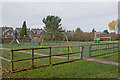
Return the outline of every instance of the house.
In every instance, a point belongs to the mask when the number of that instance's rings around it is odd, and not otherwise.
[[[28,35],[32,35],[32,33],[30,29],[31,28],[27,28],[27,33]],[[20,33],[22,28],[18,28],[14,29],[16,30]],[[19,36],[20,36],[20,35],[19,34]]]
[[[14,31],[12,27],[2,26],[4,27],[0,27],[0,38],[13,38],[13,35]]]
[[[12,29],[5,29],[3,32],[3,38],[13,38],[14,34],[14,30]]]
[[[39,36],[44,35],[44,31],[41,27],[41,29],[37,28],[33,28],[32,30],[31,28],[31,33],[35,36]]]
[[[17,30],[17,32],[21,33],[19,32],[21,32],[21,28],[16,28],[15,30]]]
[[[74,33],[74,29],[73,31],[69,30],[67,30],[66,35],[70,36],[74,35],[75,31]]]

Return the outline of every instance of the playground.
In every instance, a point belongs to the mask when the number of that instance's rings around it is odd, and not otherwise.
[[[57,76],[57,78],[61,77],[63,78],[67,77],[71,78],[78,77],[77,73],[82,71],[84,74],[80,74],[85,76],[84,77],[100,77],[104,78],[108,76],[109,76],[112,78],[117,77],[116,71],[117,72],[117,66],[119,66],[118,61],[118,41],[111,41],[111,38],[109,37],[101,37],[104,38],[110,38],[110,40],[106,41],[100,41],[100,33],[96,31],[95,36],[93,41],[69,41],[69,39],[67,35],[64,35],[64,37],[62,41],[55,41],[52,39],[48,40],[47,41],[45,36],[35,38],[30,35],[24,35],[23,38],[19,39],[17,35],[14,36],[13,40],[5,41],[7,42],[0,45],[3,47],[1,49],[2,53],[0,58],[2,59],[2,69],[3,75],[5,78],[9,76],[18,78],[19,77],[26,77],[28,78],[33,76],[28,72],[36,70],[32,73],[35,75],[34,78],[38,76],[45,77],[54,78],[52,77]],[[63,73],[55,75],[54,72],[51,71],[52,76],[48,74],[50,72],[45,71],[40,75],[37,74],[36,75],[36,71],[43,70],[41,71],[51,68],[52,70],[52,67],[60,69],[60,71],[65,72],[63,71],[68,71],[67,74],[68,74],[69,70],[71,73],[71,74],[75,74],[74,76],[72,75],[67,76],[67,75],[62,75]],[[84,64],[87,66],[89,66],[88,69],[89,74],[85,75],[83,75],[87,73],[86,71],[87,69],[83,66]],[[90,73],[90,71],[95,72],[91,74],[93,74],[99,73],[98,75],[89,75]],[[92,66],[91,68],[90,65],[94,65],[96,68],[96,72],[92,70],[95,70]],[[98,65],[101,66],[105,69],[99,68],[98,72],[97,69]],[[74,69],[72,73],[71,70],[66,69],[67,67]],[[105,74],[101,72],[103,71],[102,70],[107,70]],[[112,72],[113,75],[111,75],[111,69],[112,70],[115,72]],[[76,72],[76,68],[79,69],[81,69]],[[29,76],[25,76],[25,74],[29,74]],[[62,70],[63,68],[65,69],[67,70]],[[8,42],[10,42],[11,43],[6,43]],[[75,66],[72,65],[75,64]],[[43,74],[45,75],[41,76]],[[20,75],[22,76],[17,76]]]

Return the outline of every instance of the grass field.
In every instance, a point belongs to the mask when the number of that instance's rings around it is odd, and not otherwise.
[[[4,74],[3,77],[10,78],[10,77],[15,78],[39,78],[37,77],[42,78],[114,78],[118,77],[118,66],[108,65],[110,64],[105,64],[94,62],[87,61],[81,60],[79,61],[77,61],[70,63],[63,64],[55,66],[45,67],[47,68],[41,68],[33,70],[26,71],[12,74]]]
[[[3,74],[3,78],[4,77],[8,78],[6,77],[23,78],[57,78],[109,78],[107,77],[112,78],[118,77],[118,66],[117,66],[106,64],[96,62],[92,62],[83,60],[79,60],[71,63],[61,64],[61,65],[45,67],[37,69],[26,71],[21,72],[12,74]],[[14,70],[18,70],[27,69],[31,68],[31,60],[25,60],[27,61],[23,61],[15,62],[14,65]],[[106,60],[117,62],[118,62],[118,53],[113,53],[115,54],[111,54],[97,57],[94,58]],[[31,56],[31,54],[20,52],[14,52],[14,60],[22,59],[26,58],[30,58]],[[10,47],[8,43],[2,44],[2,47],[12,49],[25,48],[29,48],[33,46],[31,45],[27,46],[27,47],[22,45],[22,44],[19,46],[18,47],[16,43],[13,43]],[[35,66],[38,67],[44,65],[48,65],[49,63],[49,58],[44,58],[40,59],[35,59]],[[60,54],[67,53],[67,48],[53,48],[52,50],[52,54]],[[2,52],[1,56],[5,58],[10,59],[10,51],[4,50],[2,50]],[[52,62],[53,64],[66,61],[68,60],[66,59],[52,58]],[[92,44],[92,42],[80,42],[82,43],[76,42],[72,42],[71,45],[79,45]],[[49,54],[49,49],[44,49],[46,50],[35,50],[36,53],[45,54]],[[10,65],[7,64],[11,64],[3,60],[2,61],[2,66],[7,69],[9,70],[10,69]],[[73,47],[71,48],[72,52],[78,52],[80,51],[80,47]],[[107,52],[103,50],[101,51],[97,51],[92,53],[93,56],[102,53],[100,54]],[[88,56],[88,48],[87,46],[84,50],[83,55],[84,57]],[[51,44],[53,46],[62,46],[62,44],[64,43],[48,43]],[[110,49],[109,52],[116,50],[117,49]],[[94,47],[91,48],[93,49],[97,49],[98,47],[96,46]],[[77,56],[80,56],[80,53],[76,54],[73,55]],[[101,48],[105,48],[107,46],[101,46]],[[41,55],[35,55],[35,57],[39,57]],[[47,44],[43,44],[43,46],[48,46]],[[107,42],[100,42],[103,43],[108,43],[109,41]],[[65,43],[64,47],[66,45],[67,47],[67,43]],[[34,46],[36,47],[40,47],[39,44],[38,46]],[[118,42],[116,41],[111,41],[114,42]],[[30,52],[30,50],[27,51]],[[114,46],[116,46],[115,44]],[[111,47],[110,45],[109,47]],[[108,58],[105,58],[106,57]]]
[[[17,45],[17,43],[12,43],[9,47],[9,43],[6,43],[2,44],[2,48],[3,47],[14,49],[25,48],[32,48],[33,47],[31,43],[30,42],[28,46],[27,47],[26,43],[20,43],[20,46]],[[42,45],[42,47],[48,46],[46,47],[51,46],[68,46],[68,43],[66,42],[44,42]],[[69,41],[69,45],[84,45],[93,44],[94,42],[93,41],[89,42],[81,42],[75,41],[77,42]],[[119,41],[101,41],[101,43],[108,43],[117,42]],[[39,47],[41,46],[37,44],[39,43],[35,43],[34,47]]]

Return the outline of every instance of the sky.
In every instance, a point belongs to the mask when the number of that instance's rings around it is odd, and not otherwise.
[[[27,27],[30,28],[42,28],[45,26],[42,21],[42,19],[48,15],[53,15],[58,16],[62,19],[61,24],[62,22],[62,28],[66,30],[74,30],[79,27],[81,29],[85,32],[91,32],[94,27],[97,30],[95,31],[101,32],[106,29],[110,31],[108,25],[112,20],[114,20],[118,19],[118,2],[2,2],[2,26],[11,26],[15,28],[16,27],[21,27],[23,23],[23,21],[26,21],[27,23]]]

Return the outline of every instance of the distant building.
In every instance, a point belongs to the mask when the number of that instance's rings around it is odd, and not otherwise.
[[[20,33],[21,32],[21,28],[17,28],[14,30],[16,30]]]
[[[74,29],[73,31],[69,30],[67,30],[66,35],[72,36],[73,35],[74,35],[75,31],[74,33]]]
[[[1,37],[6,38],[13,38],[14,32],[13,28],[5,28],[5,30],[1,32],[4,32],[2,34],[3,36]]]
[[[37,37],[44,35],[44,30],[41,28],[42,29],[36,28],[32,29],[31,28],[31,33],[35,36],[39,36]]]

